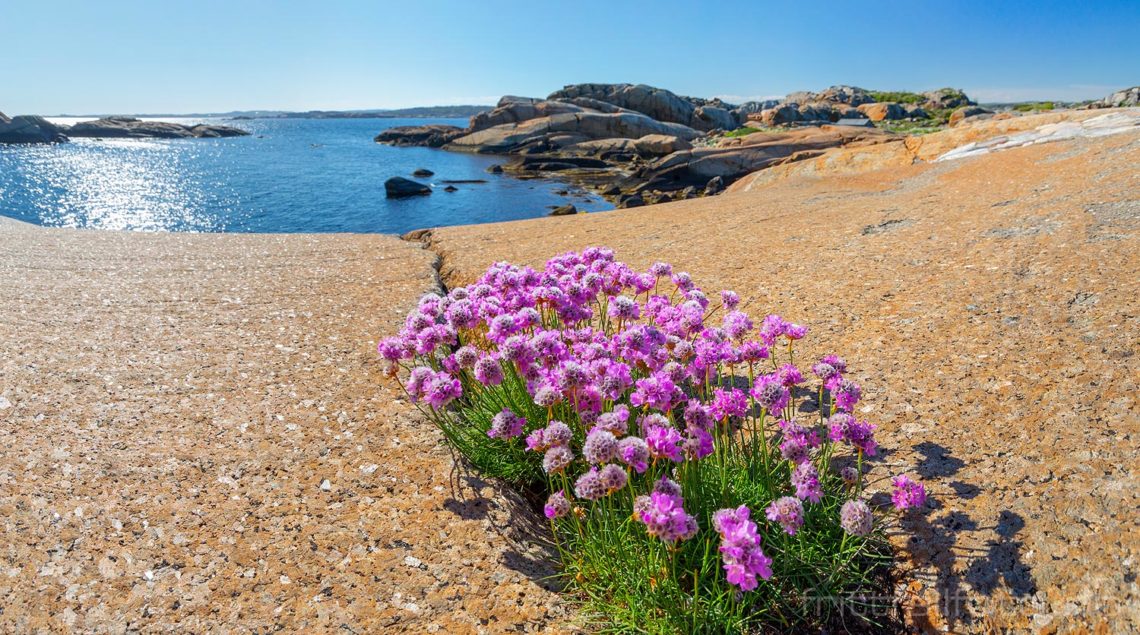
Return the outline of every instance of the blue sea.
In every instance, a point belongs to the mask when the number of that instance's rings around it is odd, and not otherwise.
[[[372,139],[381,131],[394,126],[434,123],[465,125],[465,120],[437,119],[259,119],[247,120],[162,118],[181,123],[207,122],[234,126],[250,131],[252,136],[224,139],[154,140],[75,139],[66,144],[46,146],[0,146],[0,214],[40,225],[119,230],[217,232],[313,232],[400,233],[419,228],[492,222],[548,215],[549,207],[571,203],[586,212],[613,209],[606,200],[553,179],[526,180],[486,173],[486,168],[505,159],[423,148],[398,148],[377,144]],[[395,175],[434,185],[432,195],[399,200],[386,199],[383,182]],[[444,192],[444,180],[486,179],[483,184],[457,184],[458,192]],[[435,172],[432,178],[415,179],[411,173],[419,167]],[[60,124],[79,120],[52,119]],[[555,193],[569,188],[569,197]]]

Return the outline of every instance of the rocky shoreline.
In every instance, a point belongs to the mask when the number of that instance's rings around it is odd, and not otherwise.
[[[466,128],[437,124],[391,128],[377,135],[375,142],[397,146],[417,146],[507,156],[502,169],[520,178],[531,178],[555,175],[600,194],[622,208],[718,194],[735,181],[757,170],[817,157],[830,148],[871,145],[904,139],[908,132],[926,133],[959,125],[968,120],[1015,117],[1045,106],[999,112],[979,106],[959,89],[947,88],[921,93],[873,91],[851,86],[833,86],[820,92],[796,92],[784,98],[733,105],[718,99],[683,97],[663,89],[640,84],[570,84],[544,98],[503,96],[494,109],[474,115]],[[1137,89],[1128,89],[1086,107],[1105,107],[1135,97]]]
[[[82,122],[69,126],[55,124],[40,116],[26,115],[9,118],[0,112],[0,144],[20,144],[65,143],[71,138],[129,138],[133,139],[148,138],[174,139],[189,138],[215,138],[247,136],[250,132],[229,126],[206,124],[187,125],[160,121],[146,121],[129,117],[110,117]]]

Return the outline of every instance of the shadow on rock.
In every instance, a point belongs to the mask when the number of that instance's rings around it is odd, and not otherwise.
[[[957,495],[944,503],[933,498],[928,499],[926,510],[903,519],[903,527],[912,534],[908,548],[916,562],[930,565],[934,570],[933,586],[939,596],[938,607],[928,607],[927,615],[911,615],[918,626],[937,629],[938,615],[948,623],[944,625],[954,631],[959,624],[971,625],[983,616],[973,614],[971,609],[976,608],[978,596],[993,597],[1000,589],[1021,598],[1036,592],[1028,566],[1021,561],[1022,545],[1015,537],[1024,527],[1025,521],[1020,515],[1008,510],[1001,511],[996,525],[989,526],[981,524],[965,512],[954,508],[955,501],[972,499],[981,493],[981,487],[958,479],[951,480],[965,465],[964,461],[952,455],[951,450],[937,443],[923,442],[913,448],[923,456],[915,470],[927,482],[944,481]],[[983,548],[965,546],[970,540],[961,540],[977,531],[994,531],[999,538],[989,540]]]
[[[478,520],[505,540],[505,548],[499,561],[507,567],[524,575],[544,588],[551,590],[560,590],[557,576],[557,550],[552,542],[549,529],[540,516],[538,499],[519,492],[504,483],[479,476],[461,456],[453,452],[453,469],[450,476],[451,496],[444,503],[443,508],[467,520]]]

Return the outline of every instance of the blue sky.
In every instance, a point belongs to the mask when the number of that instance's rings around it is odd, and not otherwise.
[[[86,114],[226,111],[244,109],[341,109],[494,102],[501,94],[544,95],[569,82],[645,82],[684,94],[740,100],[844,83],[879,89],[924,89],[955,85],[981,101],[1094,98],[1140,82],[1140,0],[1065,2],[1008,0],[869,2],[622,1],[451,1],[281,0],[42,1],[4,0],[0,5],[0,59],[6,60],[0,86],[0,110],[10,114]]]

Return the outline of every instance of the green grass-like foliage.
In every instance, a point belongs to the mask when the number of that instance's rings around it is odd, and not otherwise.
[[[877,102],[891,102],[907,104],[920,104],[925,102],[926,98],[921,94],[905,91],[873,91],[868,94]]]

